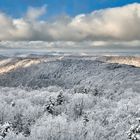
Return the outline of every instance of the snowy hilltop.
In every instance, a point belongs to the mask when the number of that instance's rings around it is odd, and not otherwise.
[[[5,140],[73,140],[125,140],[129,138],[128,135],[129,128],[137,123],[137,120],[140,116],[140,87],[139,89],[140,81],[139,57],[114,57],[74,56],[44,56],[29,55],[25,57],[0,57],[0,136]]]

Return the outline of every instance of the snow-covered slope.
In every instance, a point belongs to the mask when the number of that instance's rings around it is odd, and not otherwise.
[[[111,63],[117,63],[122,64],[133,65],[137,67],[140,67],[140,57],[128,56],[112,56],[108,57],[104,57],[103,60],[104,61]]]
[[[132,61],[128,58],[106,57],[70,56],[42,56],[30,55],[26,57],[0,58],[0,137],[2,134],[2,129],[9,120],[11,125],[14,124],[14,128],[12,132],[8,132],[3,140],[9,139],[20,140],[18,139],[35,140],[53,139],[66,140],[112,140],[126,140],[127,138],[126,132],[135,121],[137,117],[140,117],[140,87],[139,89],[140,81],[140,68],[135,66],[136,63],[131,62],[140,60],[137,58]],[[128,62],[125,64],[117,64],[123,62]]]
[[[28,86],[32,88],[38,88],[50,86],[54,85],[58,85],[64,88],[70,88],[78,86],[93,87],[98,86],[96,87],[101,88],[105,90],[118,90],[127,88],[131,86],[134,90],[139,90],[138,86],[140,83],[140,69],[131,65],[127,65],[114,63],[110,63],[100,61],[99,60],[98,58],[78,57],[74,57],[70,56],[68,57],[55,57],[31,58],[15,58],[9,62],[9,59],[1,61],[0,72],[1,73],[0,78],[0,86],[24,86]]]

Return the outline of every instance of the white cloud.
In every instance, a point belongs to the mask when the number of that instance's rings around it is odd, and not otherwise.
[[[42,6],[41,8],[37,8],[29,7],[25,16],[27,18],[25,19],[31,20],[31,21],[36,19],[46,13],[46,5]]]
[[[73,50],[79,49],[77,50],[81,49],[85,50],[85,51],[91,48],[96,49],[98,47],[103,49],[110,48],[110,49],[117,48],[129,49],[131,48],[135,49],[139,48],[140,44],[140,41],[122,41],[124,42],[116,41],[83,41],[79,42],[71,41],[54,41],[50,42],[44,41],[1,41],[0,44],[0,48],[14,48],[19,49],[17,48],[25,49],[23,48],[36,49],[54,49],[54,52],[57,48],[59,50],[67,48],[68,49],[75,49]]]
[[[46,11],[46,6],[38,8],[34,8],[30,7],[24,17],[17,19],[13,19],[2,13],[0,13],[0,40],[21,40],[23,41],[30,40],[55,41],[70,41],[68,42],[90,41],[96,46],[101,46],[108,43],[113,42],[115,43],[122,42],[126,45],[126,42],[133,42],[138,45],[140,38],[140,4],[136,3],[128,5],[122,7],[112,8],[95,11],[89,14],[78,15],[72,18],[67,16],[64,17],[51,22],[43,20],[39,20],[39,17],[43,15]],[[137,44],[136,42],[137,39]]]

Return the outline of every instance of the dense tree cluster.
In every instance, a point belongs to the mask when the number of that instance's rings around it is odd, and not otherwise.
[[[140,103],[139,102],[140,97],[138,93],[132,91],[131,89],[127,90],[119,97],[116,94],[116,98],[109,98],[102,96],[95,96],[92,92],[84,93],[76,92],[75,94],[75,89],[63,89],[59,87],[52,86],[52,87],[45,88],[34,90],[30,90],[18,88],[0,88],[0,123],[1,121],[0,130],[0,135],[3,140],[44,140],[48,139],[53,140],[55,139],[64,140],[66,139],[71,140],[79,139],[77,140],[89,140],[93,139],[104,140],[108,139],[111,140],[117,140],[115,139],[123,140],[127,139],[127,131],[134,122],[136,117],[139,116],[139,111],[138,111]],[[134,128],[129,134],[129,138],[137,134],[137,128]],[[99,94],[102,91],[98,91]],[[97,89],[95,87],[95,92]]]
[[[5,140],[125,140],[129,138],[132,140],[139,136],[139,124],[128,132],[129,134],[126,133],[133,124],[135,124],[135,120],[140,116],[140,96],[139,92],[140,76],[140,69],[130,66],[115,64],[112,65],[95,60],[96,61],[86,60],[82,60],[81,58],[73,59],[65,58],[67,59],[40,63],[29,67],[16,69],[5,74],[0,74],[0,139]],[[6,61],[6,66],[9,65],[9,61]],[[1,64],[4,65],[5,61]]]
[[[138,120],[138,123],[134,125],[132,125],[130,129],[127,134],[128,134],[128,138],[131,140],[140,140],[140,117]]]

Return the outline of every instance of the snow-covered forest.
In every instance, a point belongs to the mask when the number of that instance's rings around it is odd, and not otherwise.
[[[17,57],[9,58],[0,56],[0,140],[128,140],[128,132],[131,126],[137,124],[137,120],[140,116],[140,69],[138,66],[139,59],[134,57],[130,59],[121,57],[121,61],[126,64],[119,64],[120,57],[96,57],[72,56],[37,56],[31,55],[27,57]]]

